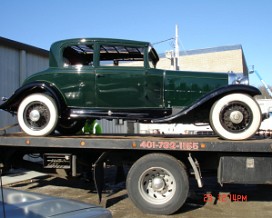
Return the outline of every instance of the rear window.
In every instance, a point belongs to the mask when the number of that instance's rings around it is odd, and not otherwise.
[[[64,48],[63,53],[63,63],[64,67],[73,66],[73,65],[92,66],[93,64],[93,59],[94,49],[92,44],[81,44],[79,45],[74,45]]]

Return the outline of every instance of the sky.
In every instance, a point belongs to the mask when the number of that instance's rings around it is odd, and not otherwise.
[[[118,38],[145,41],[156,43],[174,37],[176,23],[179,27],[180,50],[189,50],[229,45],[241,44],[243,49],[248,66],[253,65],[267,84],[272,85],[272,0],[266,0],[144,0],[131,1],[125,0],[6,0],[0,0],[0,36],[49,50],[51,44],[56,41],[69,38],[96,37]],[[157,53],[163,53],[167,50],[173,49],[173,43],[169,41],[155,45]],[[255,75],[250,75],[250,82],[256,86],[261,84]]]

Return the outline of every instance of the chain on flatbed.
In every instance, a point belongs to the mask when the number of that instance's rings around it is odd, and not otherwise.
[[[18,123],[14,123],[16,124],[9,125],[2,128],[0,128],[0,136],[6,135],[8,133],[5,131],[14,127],[18,126]]]
[[[256,134],[258,136],[260,136],[264,138],[272,138],[272,130],[263,130],[261,129],[257,131]]]

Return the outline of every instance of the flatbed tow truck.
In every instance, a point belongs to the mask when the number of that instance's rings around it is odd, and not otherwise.
[[[120,166],[127,163],[131,166],[126,178],[126,187],[130,198],[135,205],[145,213],[160,214],[172,214],[182,207],[188,196],[189,188],[189,174],[194,175],[199,188],[203,186],[201,173],[207,170],[216,170],[218,181],[221,185],[226,183],[249,184],[272,184],[272,138],[259,136],[243,141],[229,141],[220,139],[215,136],[189,136],[159,135],[107,135],[91,136],[87,135],[65,136],[33,137],[22,134],[24,133],[8,134],[0,134],[0,161],[6,168],[26,154],[40,153],[43,158],[45,168],[61,168],[67,170],[72,176],[76,176],[82,168],[80,165],[85,166],[92,170],[95,184],[100,200],[103,187],[104,177],[103,171],[105,163]]]

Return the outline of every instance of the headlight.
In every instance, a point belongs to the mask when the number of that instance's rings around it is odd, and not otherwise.
[[[248,76],[244,76],[238,79],[239,83],[239,84],[248,85],[249,85],[249,80]]]
[[[229,79],[228,77],[229,83],[228,81],[229,85],[234,84],[238,84],[249,85],[249,80],[248,75],[241,74],[237,74],[232,72],[230,73],[229,74]]]
[[[6,97],[2,97],[1,100],[3,101],[7,101],[9,99]]]

